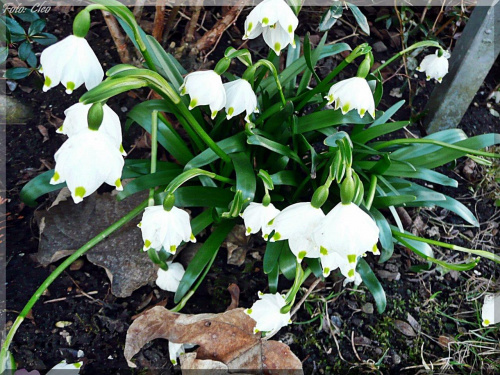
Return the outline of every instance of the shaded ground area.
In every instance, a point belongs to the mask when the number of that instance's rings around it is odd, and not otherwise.
[[[491,262],[482,261],[475,271],[460,274],[433,269],[417,275],[409,269],[421,261],[400,247],[386,264],[377,264],[377,258],[367,258],[381,281],[388,296],[388,308],[384,314],[377,314],[371,294],[362,286],[357,290],[342,287],[342,280],[329,279],[321,284],[299,312],[294,324],[281,331],[275,338],[287,343],[303,362],[306,373],[374,372],[379,370],[385,373],[415,373],[427,366],[443,369],[454,361],[461,362],[448,373],[481,371],[495,373],[500,367],[499,329],[481,330],[478,312],[483,299],[476,300],[484,291],[495,291],[492,281],[500,279],[500,269]],[[81,374],[131,374],[122,355],[126,331],[134,316],[149,307],[166,301],[169,307],[173,296],[152,286],[144,286],[127,299],[118,299],[110,293],[110,283],[104,270],[84,260],[58,278],[37,304],[18,332],[12,345],[12,351],[21,369],[49,369],[64,358],[74,362],[77,350],[84,350],[86,364]],[[41,172],[53,167],[53,155],[66,137],[55,134],[65,109],[76,102],[83,89],[68,97],[59,87],[44,95],[37,89],[26,93],[35,82],[34,78],[31,82],[22,81],[16,90],[7,92],[33,109],[33,117],[24,124],[7,125],[7,320],[10,324],[36,289],[56,266],[41,268],[31,257],[38,247],[38,229],[33,220],[34,210],[19,201],[19,191],[26,182]],[[500,244],[498,229],[500,210],[494,207],[494,194],[498,187],[484,167],[461,160],[457,164],[447,166],[446,173],[460,181],[461,185],[455,192],[442,190],[456,197],[477,214],[481,228],[472,228],[444,210],[409,210],[406,225],[420,234],[466,246],[498,252]],[[258,254],[263,255],[263,244],[256,240],[252,243],[255,256],[248,255],[242,267],[226,265],[227,249],[222,249],[205,281],[183,311],[189,313],[224,311],[230,302],[227,286],[234,282],[242,289],[241,306],[250,306],[258,290],[265,290],[267,283]],[[500,81],[497,62],[459,126],[470,136],[500,130],[499,120],[489,112],[486,97]],[[159,373],[169,374],[174,371],[168,359],[168,346],[165,340],[156,340],[143,349],[137,358],[138,366],[162,369]],[[92,44],[106,69],[119,61],[103,20],[97,16],[90,37],[102,42]],[[419,90],[413,102],[413,112],[407,107],[396,116],[405,119],[423,109],[433,86],[420,77],[411,81]],[[48,18],[50,31],[62,38],[71,31],[71,13],[50,12]],[[140,100],[146,100],[146,92],[136,97],[124,95],[110,101],[110,105],[124,120],[126,111]],[[392,90],[405,85],[403,77],[395,76],[386,83],[384,97],[379,108],[384,109],[401,99],[390,95]],[[141,132],[135,128],[125,138],[125,149],[135,149],[129,157],[138,158],[148,152],[140,147]],[[321,14],[305,10],[298,35],[313,30]],[[329,41],[344,38],[352,33],[350,25],[337,24],[330,34]],[[372,42],[380,41],[375,32],[370,38],[355,36],[344,40],[352,46],[365,40]],[[397,48],[386,41],[389,51],[376,53],[376,61],[387,59]],[[322,77],[331,70],[336,61],[326,59],[319,72]],[[463,256],[446,252],[441,254],[446,260],[459,261]],[[48,197],[37,210],[45,210],[54,197]],[[263,47],[257,41],[249,44],[249,48],[257,50]],[[418,135],[421,130],[417,123],[409,128]],[[225,47],[229,39],[225,33],[220,45]],[[64,327],[57,328],[56,322],[72,322]],[[286,280],[280,280],[280,288],[288,286]],[[173,40],[179,40],[182,33],[176,32]],[[370,21],[378,15],[368,12]],[[152,14],[145,13],[144,19],[152,19]],[[225,49],[220,47],[211,59]],[[236,24],[242,30],[242,19]],[[403,90],[403,98],[407,98],[408,92]],[[229,35],[238,36],[231,29]]]

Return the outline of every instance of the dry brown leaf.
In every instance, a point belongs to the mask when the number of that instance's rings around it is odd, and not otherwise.
[[[246,257],[247,252],[249,249],[249,245],[250,236],[246,236],[246,228],[242,225],[236,225],[233,229],[229,234],[226,241],[223,245],[227,248],[227,263],[233,265],[239,266],[243,265]]]
[[[399,320],[395,320],[394,323],[396,328],[405,335],[409,337],[414,337],[417,335],[416,334],[411,325],[406,322]]]
[[[40,133],[43,137],[43,143],[49,140],[49,135],[48,131],[46,127],[42,125],[38,125],[37,127]]]
[[[124,355],[130,367],[137,367],[131,361],[132,357],[139,352],[144,345],[150,341],[159,338],[163,338],[176,343],[187,343],[200,346],[196,349],[196,356],[189,357],[183,368],[202,368],[197,366],[218,366],[213,368],[220,370],[226,369],[218,363],[224,364],[230,370],[265,370],[267,374],[275,370],[289,370],[295,374],[302,374],[302,365],[300,361],[290,350],[288,346],[280,342],[263,340],[252,332],[256,322],[244,313],[242,307],[219,314],[207,314],[189,315],[172,312],[162,307],[155,307],[142,315],[133,322],[127,333]],[[216,363],[197,362],[209,360]]]
[[[237,284],[231,283],[227,289],[230,294],[231,298],[231,302],[226,311],[232,310],[237,308],[239,304],[240,290]]]

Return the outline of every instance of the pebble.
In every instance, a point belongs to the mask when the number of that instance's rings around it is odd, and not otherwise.
[[[397,365],[397,364],[401,363],[401,358],[397,353],[393,353],[392,356],[393,363]]]
[[[365,303],[362,307],[362,311],[367,314],[373,314],[374,310],[374,307],[372,303]]]
[[[379,53],[384,52],[388,50],[387,46],[381,41],[378,41],[374,43],[372,47],[374,51]]]

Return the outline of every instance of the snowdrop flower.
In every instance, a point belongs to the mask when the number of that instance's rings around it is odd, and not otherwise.
[[[245,226],[246,230],[246,235],[254,234],[261,230],[264,237],[269,235],[271,232],[271,227],[268,225],[270,221],[274,219],[280,212],[271,202],[266,206],[260,203],[251,202],[241,215],[244,221]]]
[[[64,360],[58,364],[51,369],[47,374],[48,375],[54,375],[63,374],[72,375],[76,375],[80,373],[80,370],[83,364],[83,362],[78,362],[69,364]]]
[[[40,60],[42,67],[45,80],[43,88],[45,92],[61,83],[66,87],[66,92],[70,94],[84,83],[88,91],[97,86],[102,80],[104,76],[103,70],[94,52],[88,43],[85,38],[71,35],[47,48],[42,52]]]
[[[50,183],[55,184],[66,182],[75,203],[81,202],[83,198],[89,196],[99,188],[104,182],[112,186],[115,186],[117,190],[123,190],[120,178],[121,178],[124,161],[119,150],[113,140],[113,139],[104,133],[88,129],[82,131],[68,139],[56,153],[54,157],[56,162],[55,171]]]
[[[295,48],[294,33],[298,25],[298,19],[292,10],[284,0],[264,0],[253,9],[245,20],[245,34],[243,39],[253,39],[262,34],[267,45],[279,56],[281,50],[285,48],[290,44]]]
[[[158,287],[164,290],[171,292],[176,292],[181,280],[184,275],[185,271],[183,266],[181,263],[177,263],[167,262],[168,270],[166,271],[160,268],[158,269],[156,283]]]
[[[177,360],[181,355],[185,354],[185,349],[183,344],[180,344],[169,341],[168,345],[169,353],[170,360],[173,365],[177,365]]]
[[[258,113],[257,102],[257,98],[249,82],[244,79],[239,79],[223,84],[226,95],[226,102],[225,106],[228,120],[240,114],[245,111],[246,112],[245,121],[250,123],[250,115],[253,113]]]
[[[191,228],[189,214],[185,211],[174,206],[169,212],[161,205],[146,207],[141,221],[138,226],[141,228],[144,245],[143,250],[146,251],[152,248],[159,251],[163,248],[169,253],[174,254],[178,246],[183,242],[197,242],[193,234]]]
[[[328,214],[313,233],[313,239],[320,248],[320,254],[324,275],[327,276],[333,269],[340,268],[341,273],[347,278],[346,282],[354,281],[357,285],[362,281],[356,271],[358,257],[364,255],[367,251],[371,251],[376,254],[378,250],[376,246],[379,236],[379,230],[373,219],[356,205],[352,203],[347,204],[339,203]]]
[[[324,219],[325,215],[321,209],[313,207],[310,202],[301,202],[289,206],[279,213],[276,217],[270,224],[269,232],[276,231],[270,241],[273,242],[280,240],[288,240],[291,251],[297,258],[300,262],[304,257],[316,258],[320,256],[319,248],[312,239],[312,232],[320,223]],[[264,239],[268,238],[264,234]]]
[[[500,322],[500,294],[494,295],[489,294],[485,296],[484,303],[482,309],[482,321],[483,319],[482,325],[486,327],[487,326],[498,323]]]
[[[441,56],[439,56],[440,50],[438,49],[433,55],[429,55],[425,56],[420,65],[417,69],[420,72],[426,72],[426,80],[434,79],[441,83],[442,79],[448,72],[449,65],[448,60],[451,54],[447,51],[443,51]]]
[[[209,105],[212,119],[216,116],[218,112],[226,105],[226,92],[223,85],[221,77],[214,70],[208,70],[206,71],[199,71],[188,74],[185,78],[182,86],[180,87],[181,95],[189,94],[191,100],[189,106],[190,110],[199,105]]]
[[[254,303],[250,309],[246,309],[244,312],[257,322],[254,328],[254,333],[263,332],[276,332],[283,327],[291,323],[291,317],[290,312],[283,314],[280,310],[286,305],[285,297],[277,293],[275,294],[265,294],[258,292],[259,300]]]
[[[76,103],[64,111],[65,117],[63,124],[56,132],[60,134],[64,134],[70,137],[82,131],[86,131],[88,128],[87,116],[92,104]],[[118,116],[106,103],[103,107],[103,119],[98,131],[104,133],[109,136],[120,150],[123,156],[127,155],[122,146],[122,132],[120,120]]]
[[[366,79],[358,77],[353,77],[334,84],[330,89],[328,95],[324,98],[328,100],[328,104],[335,102],[335,109],[341,108],[342,114],[344,114],[356,108],[360,117],[364,117],[365,113],[367,112],[375,119],[375,105],[373,95]]]

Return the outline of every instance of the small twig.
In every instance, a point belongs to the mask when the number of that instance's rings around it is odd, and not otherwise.
[[[98,294],[98,291],[92,291],[84,294],[80,294],[72,296],[64,297],[50,300],[42,302],[45,304],[59,302],[69,299],[75,298],[88,297],[93,298],[91,299],[96,300],[92,297],[89,296],[91,295]]]
[[[162,42],[165,24],[165,8],[166,0],[157,0],[155,16],[153,26],[153,30],[152,34],[155,39],[160,43]]]
[[[293,308],[291,311],[291,317],[293,317],[307,298],[312,292],[319,283],[321,280],[321,278],[317,278],[311,285],[309,288],[299,301]]]
[[[121,62],[125,64],[130,64],[131,60],[128,48],[125,37],[121,32],[117,20],[109,12],[102,10],[102,13],[112,38],[116,46],[118,54],[119,54]]]
[[[188,44],[195,40],[194,39],[194,35],[199,17],[200,16],[201,8],[200,6],[194,6],[196,7],[191,7],[194,9],[190,21],[188,25],[188,29],[186,35],[185,40]]]
[[[351,342],[353,351],[355,355],[359,362],[363,362],[359,356],[355,347],[354,340],[354,331],[352,331],[351,338]]]
[[[87,297],[92,300],[96,300],[84,291],[83,290],[75,280],[65,271],[66,276],[70,278],[70,280],[74,283],[77,288],[78,292],[79,290],[81,294]]]
[[[163,37],[163,45],[166,45],[170,33],[172,29],[174,23],[179,12],[180,7],[178,6],[174,6],[170,12],[169,16],[167,20]]]
[[[133,10],[133,14],[137,22],[139,22],[141,18],[143,10],[144,4],[145,4],[145,0],[136,0],[136,2]]]

